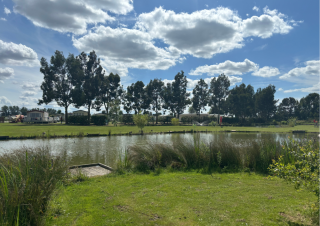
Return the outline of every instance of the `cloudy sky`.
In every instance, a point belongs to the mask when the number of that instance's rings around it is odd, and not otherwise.
[[[250,84],[256,89],[265,87],[271,84],[277,86],[276,98],[281,100],[286,97],[302,98],[312,92],[319,92],[319,1],[283,0],[261,0],[257,1],[219,0],[161,0],[116,0],[0,0],[0,105],[16,105],[35,108],[37,100],[42,96],[39,86],[44,77],[39,71],[40,67],[39,60],[43,57],[49,60],[56,50],[63,51],[66,57],[70,52],[76,55],[83,51],[88,53],[93,50],[98,54],[106,71],[120,74],[124,87],[139,80],[147,84],[151,79],[158,78],[170,82],[179,71],[183,70],[189,81],[188,87],[191,91],[201,77],[208,82],[213,78],[224,72],[230,78],[232,86],[243,83]],[[59,108],[53,102],[48,107]]]

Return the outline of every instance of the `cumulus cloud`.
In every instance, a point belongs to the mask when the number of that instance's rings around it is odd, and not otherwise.
[[[0,18],[0,20],[4,21],[8,21],[4,18]]]
[[[4,96],[0,96],[0,104],[3,105],[12,105],[12,103],[8,98]]]
[[[133,68],[155,70],[165,70],[176,64],[177,61],[182,62],[184,58],[180,58],[180,51],[173,47],[162,48],[156,47],[153,43],[152,38],[148,33],[138,30],[123,28],[119,28],[113,29],[109,27],[100,26],[92,30],[93,31],[82,37],[77,39],[73,37],[73,44],[80,52],[82,51],[89,52],[95,49],[97,53],[102,60],[102,64],[108,72],[118,73],[121,75],[126,75],[128,71],[128,68]]]
[[[283,91],[283,88],[279,88],[278,91]]]
[[[87,25],[90,24],[104,23],[107,21],[114,21],[115,19],[108,15],[107,11],[117,14],[126,14],[133,10],[133,0],[119,0],[115,1],[107,0],[81,0],[77,1],[71,0],[52,0],[48,1],[38,0],[29,1],[21,0],[12,0],[15,4],[14,11],[26,17],[33,22],[34,25],[55,30],[61,32],[71,32],[77,34],[82,34],[86,32]]]
[[[256,6],[254,6],[252,10],[257,11],[257,13],[260,9]]]
[[[36,92],[32,91],[25,91],[21,94],[25,97],[28,97],[36,95]]]
[[[206,65],[198,67],[194,70],[191,70],[189,74],[192,75],[200,75],[204,74],[211,75],[218,75],[223,73],[226,75],[241,75],[248,72],[255,71],[259,68],[259,66],[253,62],[247,59],[246,59],[242,62],[233,62],[229,60],[225,61],[225,62],[214,65]]]
[[[4,7],[4,13],[8,15],[9,14],[11,13],[10,9],[9,9],[6,7]]]
[[[6,79],[8,79],[14,75],[14,70],[11,68],[8,67],[4,68],[0,68],[0,83],[4,83],[2,82]]]
[[[319,76],[320,65],[320,61],[318,60],[311,60],[313,61],[309,61],[305,62],[306,67],[298,67],[291,70],[287,73],[281,76],[280,75],[280,79],[288,79],[296,77],[315,76]]]
[[[266,66],[262,68],[261,68],[258,70],[252,73],[252,75],[262,77],[268,78],[266,77],[272,77],[280,74],[279,70],[278,69],[278,68]]]
[[[190,14],[186,13],[180,13],[178,14],[173,11],[164,9],[160,7],[149,13],[143,13],[139,15],[135,28],[148,32],[152,37],[161,39],[167,44],[175,47],[180,50],[183,54],[190,54],[196,57],[209,58],[218,53],[224,53],[237,48],[242,48],[244,45],[243,41],[244,37],[255,36],[263,38],[267,38],[276,33],[285,34],[289,32],[293,27],[290,25],[294,22],[289,21],[285,21],[281,13],[272,14],[267,11],[270,14],[264,14],[258,17],[254,16],[244,20],[240,18],[236,12],[224,7],[220,7],[212,9],[197,11]]]
[[[20,44],[16,44],[11,42],[9,43],[0,40],[0,63],[3,64],[11,65],[16,66],[31,66],[29,67],[36,66],[40,66],[40,64],[38,60],[37,53],[32,49],[24,45]]]
[[[34,105],[38,103],[38,99],[36,98],[24,96],[20,96],[19,98],[23,101],[22,104],[27,105]]]
[[[33,83],[26,83],[22,85],[21,88],[25,90],[32,91],[36,91],[40,89],[40,87],[39,89],[40,85]]]

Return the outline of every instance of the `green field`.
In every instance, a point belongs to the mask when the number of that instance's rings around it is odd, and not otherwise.
[[[42,136],[43,133],[46,133],[45,136],[64,135],[72,136],[76,136],[79,134],[109,134],[109,132],[112,134],[126,134],[130,132],[135,133],[139,133],[139,128],[135,126],[92,126],[69,125],[61,124],[40,124],[36,125],[34,124],[12,123],[0,123],[0,136],[20,137],[21,136]],[[223,128],[216,126],[217,127],[203,126],[196,126],[194,130],[207,131],[222,131],[229,130],[248,131],[271,132],[275,133],[290,132],[293,130],[305,130],[308,132],[319,132],[319,128],[316,128],[312,125],[299,125],[294,127],[267,128],[251,127],[240,127],[224,126]],[[153,133],[173,131],[189,131],[195,127],[191,126],[147,126],[142,130],[146,133]]]
[[[316,203],[316,196],[306,191],[298,191],[294,189],[292,184],[288,184],[279,178],[269,179],[265,176],[245,173],[226,174],[228,173],[207,175],[193,172],[178,172],[168,173],[164,172],[157,176],[152,173],[147,175],[141,174],[129,174],[125,175],[96,177],[83,182],[77,183],[58,189],[49,206],[46,225],[153,225],[277,225],[312,225],[309,205]]]

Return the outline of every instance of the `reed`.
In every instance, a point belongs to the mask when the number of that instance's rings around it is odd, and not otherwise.
[[[42,217],[46,211],[48,202],[59,181],[63,179],[67,172],[67,168],[64,156],[53,157],[48,148],[43,147],[34,149],[24,148],[0,155],[0,225],[42,225]]]

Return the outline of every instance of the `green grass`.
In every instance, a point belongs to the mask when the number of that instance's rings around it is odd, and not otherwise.
[[[48,214],[46,220],[46,225],[184,225],[312,225],[308,207],[317,200],[314,194],[304,191],[298,191],[293,188],[292,184],[288,184],[277,178],[271,180],[261,175],[244,173],[226,174],[217,173],[210,175],[191,172],[176,172],[170,173],[164,172],[157,176],[153,174],[130,174],[92,178],[83,182],[60,188],[49,204]]]
[[[130,132],[135,133],[139,133],[139,128],[135,126],[120,126],[116,127],[110,126],[79,126],[75,125],[53,124],[36,125],[32,124],[12,123],[0,123],[0,136],[21,137],[38,136],[42,137],[55,136],[62,136],[66,135],[71,136],[80,136],[88,134],[109,134],[109,130],[113,134],[126,134]],[[231,130],[248,131],[273,132],[281,133],[284,132],[289,132],[293,130],[305,130],[309,132],[319,132],[319,128],[315,128],[314,126],[310,125],[301,125],[293,127],[269,128],[247,127],[216,127],[202,126],[204,127],[197,126],[195,130],[207,131],[218,131]],[[147,126],[142,130],[146,133],[153,133],[173,131],[189,131],[195,127],[191,126]]]

